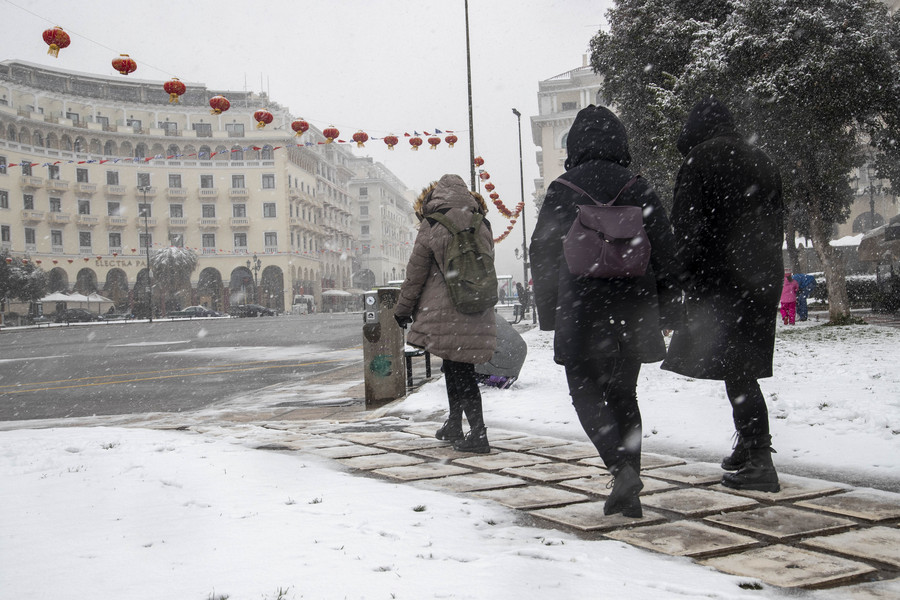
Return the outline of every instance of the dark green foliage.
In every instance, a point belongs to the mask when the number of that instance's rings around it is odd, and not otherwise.
[[[46,273],[32,262],[11,256],[6,251],[0,254],[0,299],[13,299],[28,302],[36,301],[47,294],[48,278]]]

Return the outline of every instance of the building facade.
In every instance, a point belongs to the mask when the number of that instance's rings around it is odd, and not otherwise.
[[[412,206],[413,194],[388,168],[370,158],[357,158],[352,161],[354,176],[350,184],[351,193],[358,201],[359,240],[358,245],[358,267],[354,273],[354,287],[364,289],[386,285],[390,282],[405,279],[407,265],[418,224],[415,219]]]
[[[198,267],[180,290],[163,290],[154,285],[154,308],[203,304],[222,311],[235,304],[255,302],[279,309],[289,307],[294,294],[313,294],[319,302],[323,290],[349,288],[358,228],[354,198],[350,195],[352,153],[340,144],[326,144],[322,132],[312,127],[298,139],[290,128],[292,117],[285,108],[254,92],[216,91],[191,83],[178,104],[171,103],[160,82],[106,77],[47,68],[19,61],[0,62],[0,245],[13,254],[28,257],[49,272],[52,291],[98,292],[114,300],[119,310],[139,308],[147,290],[146,250],[171,246],[191,248],[199,255]],[[209,98],[222,94],[232,102],[229,111],[211,115]],[[252,114],[263,107],[274,115],[273,122],[260,130]]]

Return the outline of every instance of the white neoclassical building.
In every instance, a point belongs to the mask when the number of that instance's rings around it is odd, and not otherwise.
[[[119,77],[112,78],[43,67],[19,61],[5,61],[0,64],[0,246],[15,255],[30,258],[50,274],[52,290],[98,292],[113,299],[120,309],[135,308],[146,295],[146,247],[182,246],[194,249],[201,257],[189,283],[176,290],[155,289],[154,306],[204,304],[223,311],[233,304],[255,302],[280,309],[288,307],[294,294],[312,294],[320,301],[323,290],[350,288],[359,229],[349,183],[354,174],[350,150],[338,144],[326,144],[322,132],[312,127],[298,139],[292,130],[289,111],[263,95],[247,92],[211,90],[191,82],[178,104],[170,103],[162,82]],[[212,115],[208,101],[217,94],[229,98],[229,111]],[[274,115],[273,123],[259,129],[253,114],[263,108]]]

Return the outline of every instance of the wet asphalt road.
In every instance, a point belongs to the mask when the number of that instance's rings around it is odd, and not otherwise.
[[[194,411],[270,385],[295,381],[356,362],[362,363],[362,315],[341,313],[253,318],[237,318],[118,323],[82,324],[59,327],[0,331],[0,421],[161,412]]]

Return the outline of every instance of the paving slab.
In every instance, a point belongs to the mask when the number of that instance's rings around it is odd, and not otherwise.
[[[592,444],[586,443],[567,443],[563,445],[531,449],[530,453],[561,460],[579,460],[593,457],[597,457],[597,450]]]
[[[356,444],[328,447],[307,449],[307,452],[328,458],[337,459],[352,458],[352,457],[376,454],[382,454],[386,452],[381,449],[373,447]]]
[[[656,468],[652,470],[653,477],[673,481],[690,485],[705,485],[721,482],[723,473],[720,465],[711,463],[691,463],[675,466]]]
[[[736,554],[704,560],[700,563],[731,574],[756,578],[771,585],[788,588],[813,588],[837,585],[876,572],[875,568],[862,563],[807,550],[784,545],[777,545],[757,549],[753,549]]]
[[[401,431],[371,431],[369,432],[340,432],[331,434],[331,437],[335,437],[339,439],[343,439],[354,443],[372,445],[392,440],[409,439],[413,439],[417,437],[413,434]]]
[[[410,450],[411,453],[433,459],[444,461],[449,461],[454,459],[471,457],[474,455],[469,452],[461,452],[454,450],[453,445],[443,441],[442,445],[430,448],[414,449]],[[500,450],[492,450],[490,454],[498,454]]]
[[[442,422],[421,422],[409,426],[403,429],[404,432],[410,433],[424,437],[429,437],[433,439],[436,432],[442,425]]]
[[[900,529],[880,526],[846,532],[839,534],[813,538],[802,541],[806,545],[871,561],[875,561],[891,565],[895,567],[900,567]]]
[[[372,470],[381,468],[412,465],[424,462],[424,459],[398,453],[383,453],[381,454],[367,455],[344,459],[339,460],[340,463],[350,468],[362,470]]]
[[[747,490],[739,490],[726,487],[720,484],[714,485],[712,489],[753,498],[763,502],[778,502],[802,500],[848,491],[848,488],[831,482],[783,474],[779,474],[780,491],[775,493]]]
[[[448,442],[439,440],[432,437],[428,438],[416,436],[412,438],[393,439],[381,442],[377,442],[373,445],[383,449],[399,451],[408,451],[420,449],[447,446]]]
[[[508,439],[497,439],[494,435],[489,435],[491,445],[503,450],[518,451],[526,451],[538,448],[543,448],[557,446],[562,446],[568,444],[566,440],[557,438],[542,436],[526,436]]]
[[[820,592],[821,600],[897,600],[900,596],[900,579],[894,579],[892,580],[866,583],[841,587],[837,589]]]
[[[706,517],[706,521],[728,527],[772,537],[782,541],[794,537],[814,535],[845,530],[856,525],[854,521],[836,516],[817,513],[788,506],[765,506],[750,510]]]
[[[344,440],[337,439],[320,436],[310,436],[305,438],[292,440],[284,443],[285,446],[294,450],[301,450],[325,448],[341,446],[350,446],[354,444]]]
[[[614,531],[605,534],[607,537],[673,556],[685,556],[695,558],[705,557],[743,550],[760,544],[752,537],[727,531],[694,521],[678,521],[644,527]]]
[[[687,464],[685,460],[676,457],[665,455],[650,453],[642,453],[641,460],[641,470],[647,470],[682,465]]]
[[[575,478],[592,476],[602,473],[598,468],[584,465],[579,465],[561,462],[551,462],[542,464],[517,467],[511,467],[503,469],[502,472],[518,477],[522,477],[533,480],[543,482],[552,482]]]
[[[408,466],[389,467],[375,470],[373,472],[390,478],[405,481],[410,481],[451,476],[470,472],[470,470],[460,466],[440,463],[435,463],[431,462]]]
[[[513,467],[537,464],[550,462],[550,459],[524,453],[512,452],[502,452],[495,454],[471,455],[467,458],[455,459],[453,463],[485,470],[499,470],[509,467]]]
[[[598,474],[583,478],[567,480],[559,482],[559,486],[586,492],[604,497],[607,497],[611,492],[611,488],[610,483],[613,478],[611,474],[603,472]],[[640,478],[644,486],[640,493],[642,497],[648,494],[673,489],[677,486],[673,483],[644,476]]]
[[[699,517],[725,511],[744,509],[758,505],[755,500],[705,489],[684,488],[652,494],[641,498],[642,503],[646,506],[671,511],[685,516]]]
[[[619,514],[607,516],[603,515],[603,508],[604,502],[584,502],[560,507],[540,509],[529,511],[529,514],[584,531],[602,531],[640,525],[649,525],[665,521],[664,517],[652,511],[644,510],[642,518],[630,518]]]
[[[416,485],[425,488],[459,493],[519,486],[526,485],[526,480],[490,472],[477,472],[434,479],[424,480]]]
[[[473,492],[474,496],[489,499],[511,508],[524,510],[563,505],[588,501],[588,496],[547,486],[532,485],[523,487],[514,487]]]
[[[900,494],[870,490],[855,490],[847,493],[800,501],[795,504],[805,507],[848,516],[875,522],[900,518]]]

